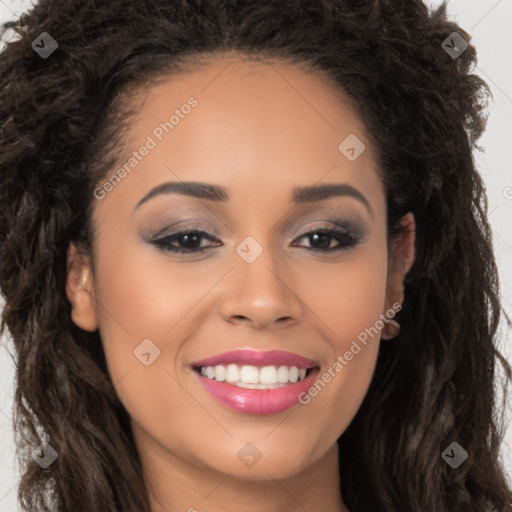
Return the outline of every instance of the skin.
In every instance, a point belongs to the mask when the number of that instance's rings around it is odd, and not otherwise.
[[[112,381],[130,416],[154,511],[182,510],[237,511],[347,511],[339,490],[337,440],[355,416],[371,382],[381,337],[377,335],[308,403],[277,414],[251,416],[228,409],[205,392],[190,368],[191,362],[237,348],[287,350],[318,361],[322,372],[333,365],[365,328],[372,326],[394,304],[403,302],[403,280],[414,259],[414,219],[411,213],[402,219],[408,231],[387,248],[385,196],[367,130],[338,89],[323,76],[283,62],[249,62],[227,54],[151,87],[132,100],[140,102],[140,115],[130,124],[130,152],[137,150],[156,127],[192,96],[199,102],[117,186],[94,204],[95,248],[90,258],[69,245],[67,294],[72,306],[72,320],[83,329],[93,331],[99,327]],[[184,256],[166,252],[150,243],[157,233],[170,234],[186,223],[213,235],[220,243],[203,237],[196,246],[210,247],[198,255]],[[171,181],[196,181],[225,186],[230,200],[219,202],[176,194],[161,194],[135,207],[153,187]],[[320,245],[302,232],[331,228],[341,217],[343,225],[358,226],[363,236],[352,248],[326,254],[313,250]],[[373,213],[354,197],[340,196],[310,203],[292,204],[292,188],[326,183],[349,184],[364,195]],[[349,161],[337,147],[351,133],[365,143],[367,149],[354,161]],[[150,339],[162,352],[150,366],[144,366],[133,354],[143,339]],[[254,262],[248,263],[235,252],[238,245],[250,235],[264,250]],[[249,442],[261,452],[261,459],[250,468],[241,462],[236,453]],[[340,244],[335,238],[330,238],[330,248]]]

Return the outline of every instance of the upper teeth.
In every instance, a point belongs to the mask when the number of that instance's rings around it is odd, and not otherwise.
[[[266,366],[261,368],[250,365],[239,366],[235,364],[220,365],[205,367],[201,367],[201,374],[206,377],[218,381],[226,381],[241,387],[257,389],[264,389],[269,387],[269,385],[278,385],[276,387],[281,387],[289,383],[295,383],[305,378],[307,369],[300,369],[295,366]]]

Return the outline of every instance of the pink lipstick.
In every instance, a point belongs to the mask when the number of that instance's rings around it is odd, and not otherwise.
[[[297,404],[299,395],[307,391],[313,382],[319,370],[317,362],[294,353],[276,350],[268,351],[261,351],[249,349],[242,349],[224,353],[192,363],[193,368],[201,384],[208,394],[224,405],[238,412],[261,415],[279,413]]]

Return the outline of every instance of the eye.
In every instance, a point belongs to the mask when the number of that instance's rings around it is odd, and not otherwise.
[[[209,247],[201,247],[201,239],[208,239],[215,242],[220,242],[214,237],[203,231],[193,228],[183,227],[171,234],[151,241],[152,244],[164,251],[183,254],[190,253],[197,253],[202,252]]]
[[[308,238],[311,245],[311,250],[324,253],[348,250],[356,245],[362,236],[353,233],[349,230],[334,228],[321,228],[304,233],[297,239]],[[337,245],[331,247],[332,241],[338,241]]]

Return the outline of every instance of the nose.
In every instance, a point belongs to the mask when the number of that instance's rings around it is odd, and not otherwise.
[[[278,263],[275,256],[270,249],[264,249],[260,256],[252,263],[248,263],[235,255],[236,261],[234,271],[230,273],[229,287],[226,291],[221,309],[223,318],[230,323],[244,323],[256,329],[278,328],[292,325],[300,321],[303,313],[304,305],[299,295],[298,282],[293,273],[285,269],[285,264],[282,260]]]

